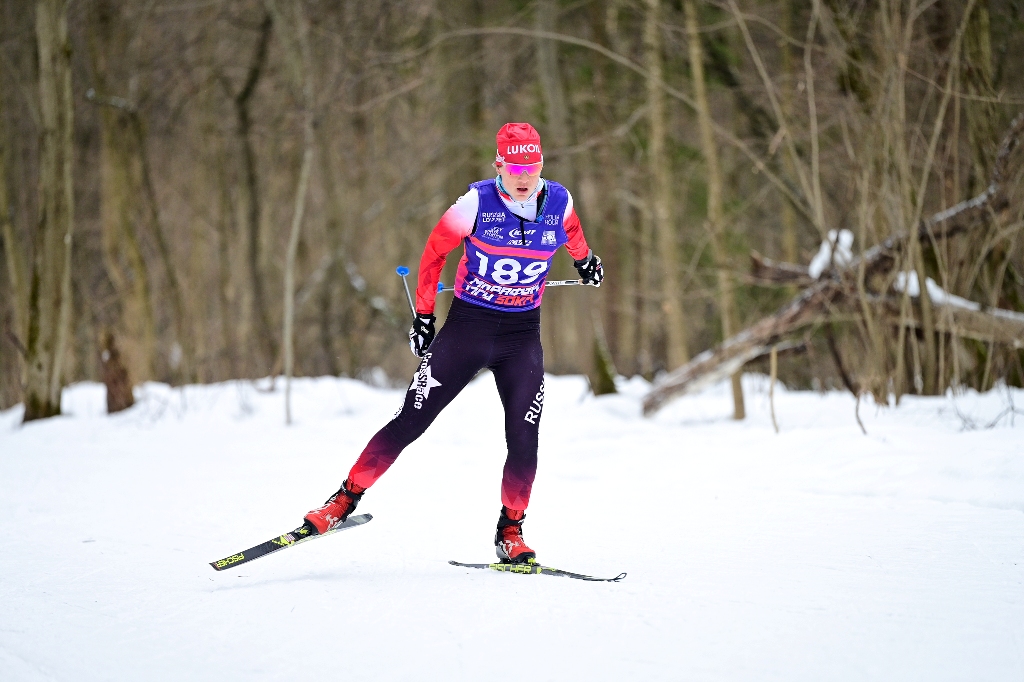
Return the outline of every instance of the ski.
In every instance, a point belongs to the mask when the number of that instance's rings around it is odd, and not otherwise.
[[[311,540],[328,536],[340,531],[361,525],[371,520],[373,515],[367,514],[362,514],[351,517],[335,528],[323,534],[314,535],[304,526],[260,544],[244,551],[210,563],[214,570],[221,571],[253,560],[267,555],[282,549],[306,542]]]
[[[526,574],[550,575],[570,578],[587,581],[618,582],[625,578],[627,574],[624,572],[612,578],[600,578],[549,567],[533,562],[521,564],[503,563],[465,563],[454,561],[449,561],[450,565],[462,567],[481,569],[488,569],[503,572]]]

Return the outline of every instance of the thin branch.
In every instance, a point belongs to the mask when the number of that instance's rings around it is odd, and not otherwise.
[[[774,85],[761,58],[760,53],[754,43],[743,16],[734,0],[729,0],[729,8],[737,22],[748,50],[760,76],[774,113],[779,130],[788,151],[805,197],[813,197],[803,164],[797,152],[793,138],[788,129],[788,123],[776,94]],[[823,230],[823,225],[816,220],[817,210],[809,217],[819,230]]]
[[[815,224],[818,228],[822,237],[826,236],[824,221],[824,211],[821,188],[819,137],[817,107],[815,92],[815,80],[811,57],[810,47],[813,43],[817,28],[818,20],[821,8],[819,0],[814,0],[811,18],[807,31],[806,46],[804,56],[805,78],[810,126],[811,156],[812,207],[814,212]]]
[[[974,95],[957,90],[952,90],[951,94],[961,99],[972,101],[987,103],[1018,106],[1024,104],[1024,99],[1006,99],[1001,96],[997,97],[987,97],[979,95]],[[916,71],[908,66],[905,70],[911,75],[932,86],[941,92],[947,92],[947,88],[939,84],[927,76]]]
[[[27,350],[14,331],[8,328],[6,331],[6,336],[19,352],[23,360],[27,360]]]

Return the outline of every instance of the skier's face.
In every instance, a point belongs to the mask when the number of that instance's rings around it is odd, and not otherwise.
[[[499,168],[499,173],[505,188],[515,200],[522,202],[529,198],[537,188],[541,175],[542,163],[535,164],[535,168],[529,168],[535,173],[531,174],[524,169],[519,175],[513,175],[509,170],[509,164],[506,164]]]

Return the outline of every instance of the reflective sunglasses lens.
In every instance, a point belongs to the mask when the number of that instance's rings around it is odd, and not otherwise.
[[[513,176],[518,176],[525,172],[529,175],[535,175],[539,173],[541,169],[541,163],[533,163],[535,164],[523,165],[509,164],[506,166],[509,172]]]

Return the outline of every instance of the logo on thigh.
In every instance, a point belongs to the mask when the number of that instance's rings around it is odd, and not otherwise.
[[[532,424],[537,424],[541,414],[544,401],[545,389],[544,381],[542,381],[538,391],[533,400],[524,418],[524,420]]]
[[[415,391],[414,404],[414,409],[421,409],[424,402],[428,399],[431,388],[443,385],[432,376],[432,369],[428,363],[433,354],[428,352],[423,359],[416,373],[410,386],[409,391]]]

